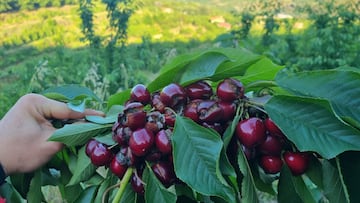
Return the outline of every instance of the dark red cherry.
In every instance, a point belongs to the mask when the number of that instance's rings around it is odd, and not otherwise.
[[[277,137],[269,134],[268,136],[267,134],[265,141],[260,144],[257,148],[258,151],[263,154],[268,155],[274,155],[278,156],[280,155],[283,148],[283,142]]]
[[[130,99],[134,101],[140,102],[145,105],[150,103],[151,99],[151,95],[149,91],[148,90],[145,85],[141,84],[136,84],[131,90],[130,95]]]
[[[124,110],[124,114],[125,118],[124,121],[124,125],[129,127],[131,130],[135,130],[139,128],[143,128],[145,126],[146,122],[146,112],[143,110],[144,106],[139,102],[132,102],[125,106]]]
[[[172,134],[172,130],[168,129],[165,130],[163,129],[156,134],[155,139],[155,143],[156,147],[160,152],[164,154],[164,155],[169,154],[172,152],[172,147],[171,140],[170,138]]]
[[[211,87],[207,82],[203,81],[198,81],[196,82],[191,84],[185,87],[185,89],[186,93],[190,100],[199,99],[210,99],[210,98],[213,94],[212,88]]]
[[[140,157],[146,155],[150,150],[151,149],[154,142],[154,137],[153,133],[149,130],[145,128],[140,128],[140,129],[133,131],[133,132],[130,137],[129,142],[129,146],[133,154]]]
[[[156,162],[160,160],[161,158],[162,160],[163,155],[154,145],[145,156],[144,159],[149,162]]]
[[[108,146],[100,142],[96,144],[90,156],[91,162],[96,166],[103,166],[108,165],[111,161],[113,157],[113,154],[109,148],[108,150]]]
[[[175,182],[176,178],[176,177],[173,166],[170,162],[161,161],[163,162],[159,162],[152,165],[152,167],[151,167],[154,173],[159,180],[166,188],[170,186]]]
[[[165,108],[166,106],[160,99],[160,93],[154,93],[152,96],[151,104],[152,106],[153,107],[158,111],[161,113],[164,113],[165,112]]]
[[[154,111],[147,113],[147,122],[144,127],[151,131],[155,134],[156,133],[165,127],[165,118],[164,114],[163,114],[158,111]]]
[[[124,175],[128,168],[128,166],[125,158],[122,153],[117,153],[116,156],[114,156],[109,166],[110,171],[115,175],[121,179]]]
[[[251,118],[242,120],[238,123],[236,127],[236,134],[241,144],[242,144],[249,148],[255,147],[255,146],[260,144],[265,140],[266,136],[265,125],[264,125],[262,120],[258,118],[254,117]]]
[[[253,148],[249,148],[245,146],[242,144],[241,145],[241,149],[244,153],[245,157],[246,155],[247,160],[251,160],[255,158],[256,156],[256,150]]]
[[[212,123],[210,124],[206,122],[203,122],[201,125],[207,128],[210,128],[218,132],[220,136],[222,136],[226,128],[227,127],[223,124],[219,123]]]
[[[220,108],[224,111],[223,112],[222,122],[228,122],[233,120],[236,113],[236,104],[232,102],[228,102],[220,101],[218,103]]]
[[[260,158],[260,165],[262,169],[263,169],[265,173],[270,174],[275,174],[280,172],[283,164],[283,162],[280,157],[281,156],[277,156],[265,155],[261,157]]]
[[[200,123],[200,120],[197,108],[199,104],[202,100],[198,99],[194,100],[191,100],[185,107],[183,113],[184,116],[189,118],[198,123]]]
[[[176,114],[174,113],[175,112],[169,109],[165,109],[164,118],[165,116],[165,124],[169,127],[174,127],[176,119]]]
[[[142,180],[141,174],[140,174],[136,172],[132,174],[131,180],[131,184],[133,191],[134,191],[138,194],[143,195],[145,190],[144,189],[144,182]]]
[[[128,144],[129,139],[132,132],[132,130],[128,127],[118,127],[115,132],[113,132],[112,136],[113,140],[119,144],[121,146],[127,146]]]
[[[268,132],[273,135],[276,136],[281,137],[279,138],[284,138],[285,136],[281,130],[279,128],[270,118],[266,118],[264,121],[265,126]]]
[[[227,78],[218,84],[216,91],[216,93],[219,99],[223,101],[232,102],[236,100],[244,97],[244,89],[243,84],[239,81],[235,79],[231,78]]]
[[[310,156],[309,153],[305,152],[294,152],[288,151],[283,154],[284,161],[289,168],[291,172],[294,176],[303,175],[301,174],[305,173],[308,168]]]
[[[139,158],[133,154],[130,147],[128,146],[124,147],[121,147],[119,151],[118,151],[116,155],[118,160],[122,162],[125,162],[127,166],[135,166],[139,162]]]
[[[204,100],[200,102],[197,107],[197,111],[199,115],[199,119],[204,122],[211,123],[220,122],[223,116],[223,111],[222,109],[216,101],[212,100]]]
[[[90,139],[87,143],[86,145],[85,152],[88,157],[90,157],[95,147],[99,142],[98,141],[94,139]]]
[[[178,84],[174,83],[171,83],[163,88],[160,93],[160,99],[165,106],[170,107],[175,107],[181,104],[185,103],[187,98],[185,90]]]

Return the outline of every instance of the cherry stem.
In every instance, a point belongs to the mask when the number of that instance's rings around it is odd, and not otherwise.
[[[171,112],[175,115],[177,115],[177,114],[173,109],[169,107],[165,107],[165,110],[169,110]]]
[[[247,105],[255,107],[255,106],[258,107],[264,107],[264,104],[252,101],[248,101],[250,100],[246,101]]]
[[[107,202],[106,199],[107,194],[113,189],[120,186],[120,183],[116,183],[118,184],[113,185],[106,189],[103,195],[102,196],[102,203],[106,203]]]
[[[119,203],[123,194],[128,183],[131,177],[133,170],[132,166],[131,168],[130,166],[125,173],[120,183],[120,186],[117,192],[115,197],[112,202],[113,203]]]

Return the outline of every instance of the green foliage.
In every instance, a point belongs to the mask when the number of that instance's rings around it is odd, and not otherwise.
[[[58,7],[66,5],[72,5],[76,3],[76,1],[74,0],[24,0],[18,1],[20,0],[2,0],[0,3],[0,13],[7,12],[12,12],[22,10],[35,10],[44,7]]]
[[[254,51],[267,54],[274,61],[287,66],[294,71],[321,69],[330,69],[345,65],[358,67],[359,53],[355,50],[359,50],[359,17],[359,10],[356,2],[348,1],[344,1],[340,2],[331,0],[326,1],[304,2],[268,1],[261,2],[256,1],[249,3],[250,7],[247,11],[241,15],[235,12],[234,16],[240,16],[240,27],[233,31],[235,38],[239,39],[241,44]],[[261,34],[261,41],[255,33],[247,34],[248,30],[253,29],[255,22],[260,19],[264,19],[263,30]],[[296,31],[296,26],[304,25],[307,19],[311,24],[300,32]],[[289,16],[282,18],[275,16],[278,14],[289,14]],[[280,30],[285,29],[285,36]],[[239,34],[243,38],[238,38]],[[292,5],[293,9],[288,8]],[[248,16],[256,16],[251,18]],[[251,8],[258,8],[252,10]]]

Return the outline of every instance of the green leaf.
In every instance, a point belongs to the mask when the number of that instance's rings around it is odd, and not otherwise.
[[[346,190],[345,185],[342,184],[343,181],[341,175],[341,170],[337,165],[336,163],[330,163],[330,161],[324,160],[322,164],[323,168],[323,177],[324,195],[328,200],[330,202],[339,202],[348,203],[350,202],[347,197],[348,195]]]
[[[360,152],[358,151],[350,151],[352,152],[347,152],[340,155],[340,163],[342,175],[349,194],[350,202],[360,202],[359,186],[360,178],[360,172],[359,174],[360,168]]]
[[[300,176],[296,177],[293,176],[290,171],[288,167],[285,165],[282,169],[280,173],[280,176],[278,186],[278,202],[281,203],[290,203],[288,202],[295,203],[304,203],[303,199],[297,190],[297,184],[301,184],[302,188],[304,184]]]
[[[127,184],[123,195],[121,199],[120,203],[133,203],[137,202],[138,196],[134,191],[131,186],[131,184]]]
[[[89,88],[74,84],[70,84],[68,85],[58,86],[50,88],[47,89],[42,92],[43,95],[49,98],[62,101],[82,100],[85,98],[90,98],[94,100],[99,102],[101,101]]]
[[[91,186],[86,188],[81,192],[81,193],[79,197],[75,202],[78,203],[88,203],[92,202],[93,199],[96,194],[96,191],[97,187],[95,186]]]
[[[85,117],[87,121],[89,121],[93,123],[102,124],[110,124],[116,122],[118,117],[118,114],[123,111],[124,107],[125,106],[119,105],[112,105],[106,114],[106,116],[105,117],[99,116],[93,116],[89,115]]]
[[[25,201],[22,197],[13,186],[13,185],[7,182],[6,182],[1,185],[0,186],[0,196],[6,199],[8,203],[9,202],[17,202],[15,203],[21,202],[25,202]]]
[[[265,106],[266,111],[270,117],[293,143],[302,151],[314,151],[319,153],[323,157],[328,159],[332,158],[345,151],[354,150],[360,150],[360,135],[358,131],[342,122],[333,112],[329,103],[325,100],[292,96],[274,96]]]
[[[298,95],[307,96],[326,99],[330,101],[330,103],[335,111],[339,116],[344,118],[345,121],[349,121],[351,125],[354,125],[360,129],[360,96],[360,73],[352,71],[330,70],[320,70],[316,71],[312,71],[286,75],[281,73],[276,79],[277,83],[282,87]]]
[[[10,180],[13,186],[17,191],[19,193],[24,197],[26,197],[26,195],[28,192],[30,188],[30,184],[34,175],[34,173],[23,173],[21,174],[14,174],[10,176]]]
[[[190,119],[181,116],[177,116],[172,137],[173,150],[174,164],[176,175],[194,190],[205,195],[218,196],[230,202],[234,202],[234,192],[224,179],[221,173],[219,163],[221,152],[223,147],[223,143],[219,135],[212,130],[200,126]]]
[[[121,92],[111,95],[108,99],[107,104],[107,108],[109,109],[114,105],[124,105],[126,101],[130,98],[130,95],[131,89],[127,89],[129,90],[125,90]]]
[[[80,100],[79,102],[79,100],[73,101],[68,102],[67,105],[71,110],[79,112],[84,112],[86,108],[86,104],[87,100],[85,98],[84,100]]]
[[[107,176],[105,180],[103,180],[99,186],[95,195],[96,195],[94,199],[94,203],[98,202],[102,202],[103,195],[105,195],[105,191],[110,187],[113,185],[115,185],[118,180],[118,178],[114,176]],[[111,193],[107,193],[105,198],[108,199],[109,199],[109,194]],[[128,202],[132,202],[134,201],[130,201]],[[116,190],[115,188],[114,190]]]
[[[78,154],[78,158],[76,162],[76,167],[73,175],[70,180],[68,184],[67,183],[68,186],[80,183],[82,181],[89,179],[94,173],[96,169],[96,167],[92,164],[90,159],[87,156],[85,152],[85,150],[86,146],[84,146],[79,150]]]
[[[54,134],[48,139],[51,141],[56,141],[61,142],[68,146],[72,146],[83,145],[91,138],[95,136],[99,135],[105,132],[110,129],[112,125],[103,125],[91,123],[78,123],[80,124],[76,124],[66,125],[62,128],[56,130]]]
[[[191,82],[197,80],[207,78],[213,75],[218,65],[228,59],[222,52],[210,50],[203,53],[199,55],[197,54],[189,58],[185,59],[185,61],[180,62],[171,68],[166,71],[162,72],[156,79],[147,86],[150,92],[152,92],[160,89],[168,84],[175,82],[183,85]],[[188,60],[192,58],[194,60]]]
[[[323,189],[323,178],[322,165],[318,158],[311,156],[308,169],[307,168],[306,174],[311,180],[318,188]]]
[[[34,176],[31,181],[29,191],[27,194],[27,201],[30,203],[35,203],[42,202],[43,198],[44,200],[43,195],[41,190],[42,182],[42,174],[41,170],[37,170],[34,175]]]
[[[247,68],[261,58],[260,56],[250,52],[248,50],[240,48],[215,48],[202,52],[198,52],[179,56],[161,70],[159,76],[148,85],[149,92],[153,92],[160,89],[168,84],[174,82],[185,85],[197,80],[208,79],[215,81],[228,77],[232,77],[242,75],[244,74]]]
[[[254,179],[250,168],[245,155],[244,154],[240,149],[237,158],[238,158],[238,162],[239,168],[243,176],[243,177],[241,185],[241,190],[242,202],[250,202],[255,203],[259,202],[259,200],[257,196],[257,193]]]
[[[225,55],[217,53],[209,52],[210,53],[206,53],[200,57],[196,60],[188,64],[185,68],[186,71],[184,72],[179,80],[179,83],[185,85],[198,80],[208,78],[212,76],[215,72],[219,65],[229,59],[225,56]]]
[[[145,199],[147,203],[175,203],[177,199],[177,198],[176,194],[168,189],[165,188],[152,171],[150,167],[151,166],[147,166],[143,174],[143,180],[145,183]]]
[[[244,76],[240,77],[239,78],[242,83],[246,85],[252,82],[263,80],[274,80],[276,75],[280,70],[284,68],[284,66],[280,66],[276,64],[275,64],[268,58],[264,57],[254,63],[249,67],[248,67]]]
[[[226,61],[219,66],[216,70],[215,74],[210,78],[213,81],[217,81],[221,80],[225,78],[240,76],[243,76],[246,72],[248,68],[255,64],[264,57],[260,56],[253,53],[245,49],[240,48],[238,49],[228,49],[224,50],[224,53],[231,59],[227,61]]]

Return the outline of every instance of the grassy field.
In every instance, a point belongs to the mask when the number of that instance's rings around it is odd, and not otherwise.
[[[45,61],[46,61],[47,73],[54,72],[61,75],[62,70],[78,68],[72,80],[65,80],[58,78],[54,82],[46,85],[55,85],[63,83],[83,83],[83,79],[91,64],[96,62],[91,60],[86,42],[82,41],[81,22],[77,5],[58,8],[44,8],[34,11],[23,11],[12,13],[0,14],[0,88],[4,94],[0,95],[3,99],[0,115],[21,95],[27,92],[38,89],[43,78],[36,76]],[[128,36],[129,51],[136,53],[144,35],[165,55],[176,50],[176,54],[201,46],[211,46],[211,41],[219,35],[229,30],[209,21],[212,16],[223,16],[230,23],[234,23],[235,19],[232,15],[214,4],[204,5],[196,2],[178,1],[144,1],[132,16],[129,23]],[[96,2],[94,8],[94,21],[96,34],[107,40],[111,33],[108,26],[107,13],[103,4]],[[43,73],[44,78],[48,74]]]
[[[288,19],[291,24],[291,35],[282,21],[277,29],[273,30],[271,34],[277,34],[277,41],[265,47],[260,43],[265,34],[265,18],[260,14],[252,21],[250,40],[242,42],[260,53],[279,56],[284,60],[274,61],[283,64],[289,57],[288,50],[291,43],[296,45],[292,54],[296,54],[295,61],[302,57],[308,57],[309,64],[313,63],[308,49],[315,49],[320,46],[311,47],[309,40],[317,40],[325,46],[334,44],[341,48],[347,43],[346,38],[351,41],[353,36],[345,36],[346,32],[340,30],[339,40],[335,39],[329,40],[321,34],[330,32],[323,30],[314,30],[320,34],[307,32],[307,36],[300,38],[306,31],[312,22],[294,8],[310,3],[314,8],[321,7],[318,3],[306,0],[299,2],[292,0],[273,1],[231,0],[222,1],[218,0],[160,0],[156,1],[148,0],[142,0],[129,20],[127,50],[131,67],[126,68],[129,81],[125,81],[128,87],[137,83],[147,83],[154,77],[159,69],[173,57],[180,54],[217,45],[216,39],[220,36],[240,28],[241,17],[233,14],[247,11],[264,13],[273,11],[264,2],[272,3],[281,2],[283,6],[279,12],[296,16]],[[105,5],[98,0],[94,2],[94,22],[95,34],[100,37],[103,43],[103,48],[99,50],[89,50],[88,42],[83,40],[84,36],[81,30],[81,23],[79,5],[64,6],[57,8],[43,8],[33,11],[22,11],[11,13],[0,13],[0,96],[1,100],[0,113],[0,118],[20,96],[28,92],[38,92],[51,86],[73,83],[82,84],[94,89],[94,84],[89,84],[89,75],[95,71],[98,75],[92,76],[98,79],[92,83],[112,84],[110,94],[124,87],[124,83],[114,88],[124,74],[118,67],[111,67],[104,62],[105,46],[111,38],[112,31],[109,26]],[[315,57],[322,51],[319,47],[314,53]],[[211,22],[219,20],[225,22]],[[354,50],[356,46],[348,48]],[[250,3],[255,3],[250,7]]]

